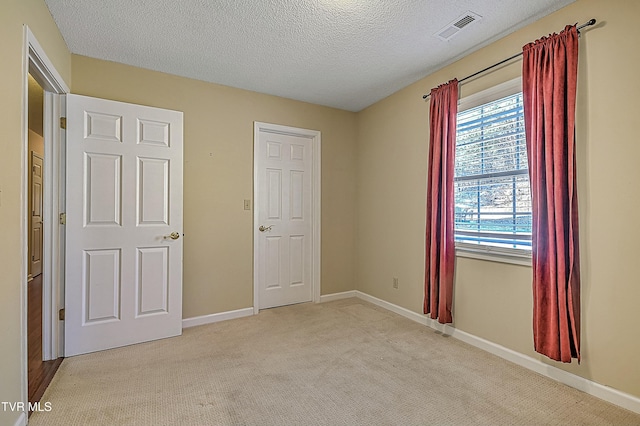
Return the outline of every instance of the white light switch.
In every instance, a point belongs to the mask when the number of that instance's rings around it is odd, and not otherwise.
[[[245,199],[244,202],[244,210],[250,210],[251,208],[251,200],[247,199]]]

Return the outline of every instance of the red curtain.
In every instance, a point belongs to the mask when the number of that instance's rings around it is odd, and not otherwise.
[[[455,257],[454,234],[454,207],[453,184],[455,157],[456,125],[458,94],[458,82],[455,78],[448,83],[432,89],[430,96],[430,135],[426,213],[426,247],[424,312],[443,324],[452,322],[453,277]]]
[[[533,226],[532,230],[533,304],[533,325],[535,350],[557,361],[570,362],[572,358],[580,359],[580,293],[578,227],[578,207],[576,183],[575,116],[578,52],[578,34],[575,26],[568,26],[559,34],[554,34],[523,46],[523,84],[524,112],[532,203]]]

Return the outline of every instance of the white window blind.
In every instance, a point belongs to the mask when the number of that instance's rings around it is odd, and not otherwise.
[[[522,93],[517,93],[462,111],[458,113],[454,186],[455,194],[455,238],[458,246],[484,247],[489,251],[521,252],[531,250],[531,205],[523,111]]]

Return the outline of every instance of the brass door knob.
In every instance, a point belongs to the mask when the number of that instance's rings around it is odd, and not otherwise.
[[[177,232],[173,232],[169,235],[165,235],[164,238],[165,239],[169,239],[169,238],[173,240],[177,240],[180,236],[181,235]]]
[[[259,228],[259,231],[263,232],[268,231],[270,231],[273,225],[271,225],[267,227],[266,227],[263,225],[262,224]]]

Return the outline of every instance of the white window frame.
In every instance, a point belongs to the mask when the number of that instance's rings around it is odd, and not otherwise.
[[[525,249],[505,248],[488,245],[482,245],[455,241],[456,256],[498,262],[515,264],[527,266],[531,266],[531,250]],[[490,88],[463,98],[458,101],[458,113],[505,97],[506,97],[522,91],[522,79],[519,77],[512,80],[502,83]]]

